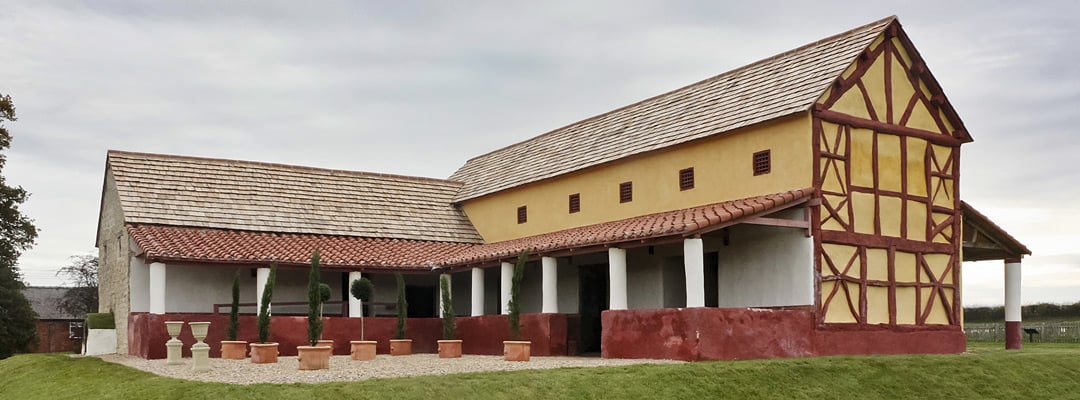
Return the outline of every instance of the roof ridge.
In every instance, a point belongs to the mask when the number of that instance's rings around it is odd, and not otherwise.
[[[469,158],[466,162],[474,160],[521,145],[539,138],[557,133],[567,128],[607,116],[680,91],[728,76],[777,59],[812,48],[821,44],[833,41],[843,37],[857,33],[878,25],[886,26],[898,19],[896,15],[891,16],[839,33],[803,45],[735,68],[707,78],[670,90],[624,106],[585,118],[559,127],[549,131],[497,149]]]
[[[455,184],[461,186],[463,182],[448,179],[374,172],[349,170],[276,163],[256,161],[182,155],[126,151],[122,150],[108,149],[107,158],[113,155],[151,157],[163,159],[219,162],[234,163],[290,170],[333,172],[362,176],[387,178],[417,181],[424,181]]]

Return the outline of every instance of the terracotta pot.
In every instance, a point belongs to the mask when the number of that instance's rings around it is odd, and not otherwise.
[[[245,341],[221,341],[221,359],[244,359],[247,355],[247,347],[248,343]]]
[[[323,346],[298,346],[297,349],[299,366],[299,370],[308,370],[329,369],[329,362],[332,348]]]
[[[250,343],[250,359],[252,363],[260,364],[267,363],[278,363],[278,343],[274,342],[275,343]]]
[[[460,358],[462,354],[462,340],[438,340],[438,350],[440,358]]]
[[[374,360],[376,355],[376,349],[377,341],[350,341],[351,348],[350,352],[352,360],[365,361]]]
[[[531,341],[504,341],[504,357],[506,361],[529,361],[531,352]]]
[[[393,356],[408,355],[412,354],[411,348],[412,340],[410,339],[390,339],[390,354]]]

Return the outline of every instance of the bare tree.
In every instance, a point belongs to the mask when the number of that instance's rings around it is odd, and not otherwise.
[[[74,286],[66,292],[64,296],[56,306],[59,311],[81,317],[88,313],[98,312],[98,257],[93,255],[79,255],[70,257],[72,261],[70,265],[64,267],[57,271],[57,276],[63,276],[67,282]]]

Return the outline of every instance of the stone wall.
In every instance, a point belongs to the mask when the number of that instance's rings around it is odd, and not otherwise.
[[[116,351],[121,354],[127,353],[127,325],[130,306],[129,281],[129,263],[134,254],[133,246],[124,225],[124,218],[114,180],[111,170],[107,169],[99,219],[97,243],[99,254],[99,311],[114,313],[117,333]]]

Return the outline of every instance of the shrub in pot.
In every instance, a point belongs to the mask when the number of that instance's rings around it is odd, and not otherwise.
[[[442,309],[443,340],[438,340],[438,350],[440,358],[460,358],[462,353],[462,340],[455,340],[456,330],[455,318],[450,290],[450,277],[447,273],[440,276],[440,286]]]
[[[350,355],[353,360],[358,360],[365,361],[374,359],[376,354],[376,341],[369,341],[365,340],[365,335],[363,315],[363,304],[371,299],[374,287],[372,282],[366,278],[362,278],[352,282],[350,289],[350,294],[361,302],[359,313],[360,319],[361,331],[360,340],[356,341],[350,341]]]
[[[521,283],[524,273],[524,267],[527,260],[527,251],[520,254],[514,267],[511,286],[511,292],[508,307],[508,318],[511,340],[504,342],[504,359],[508,361],[528,361],[531,353],[531,341],[522,340],[520,332],[520,289]]]
[[[320,258],[319,251],[315,250],[312,256],[308,279],[308,320],[307,339],[309,346],[297,346],[299,370],[328,369],[332,348],[327,346],[318,346],[323,328],[321,313],[323,298],[323,290],[319,287],[323,286],[320,281],[321,277],[319,271]],[[329,288],[327,287],[327,299],[329,296]]]
[[[239,281],[240,273],[237,269],[234,274],[234,279],[232,289],[232,299],[229,322],[226,328],[226,340],[221,342],[221,358],[226,359],[242,359],[246,358],[247,348],[247,341],[238,341],[237,338],[239,327],[238,314],[240,285]]]
[[[395,274],[397,286],[397,301],[396,305],[397,319],[397,324],[394,339],[390,340],[390,351],[393,356],[412,354],[411,349],[412,340],[407,338],[406,326],[407,316],[407,305],[404,278],[401,273]]]
[[[252,363],[277,363],[278,354],[278,343],[269,341],[271,316],[270,315],[270,306],[276,275],[276,264],[272,264],[270,270],[268,278],[265,284],[261,299],[261,303],[257,320],[258,342],[250,344],[250,358]]]

